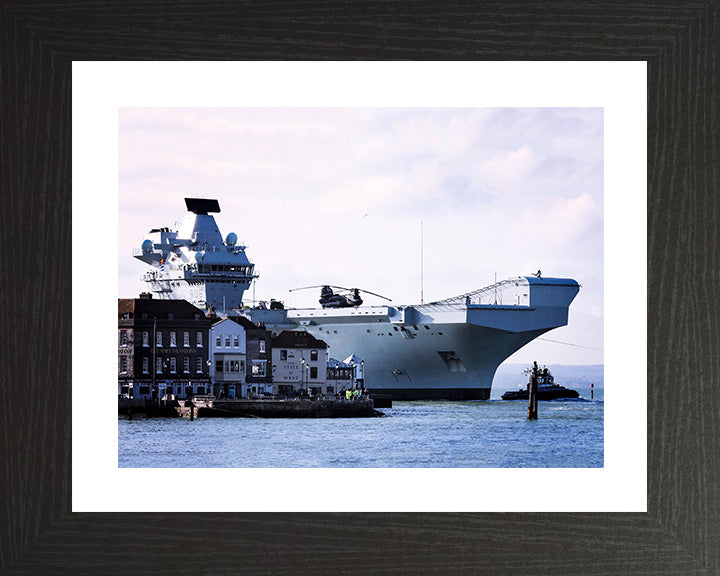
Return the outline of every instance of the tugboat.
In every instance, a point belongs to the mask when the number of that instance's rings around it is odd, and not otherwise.
[[[545,366],[538,374],[538,400],[572,399],[579,398],[579,394],[576,390],[569,389],[555,383],[554,378]],[[529,394],[527,387],[514,391],[507,391],[500,397],[504,400],[528,400]]]

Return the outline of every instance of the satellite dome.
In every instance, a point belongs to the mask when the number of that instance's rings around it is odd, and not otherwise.
[[[152,251],[153,249],[153,244],[151,240],[147,239],[143,241],[142,246],[142,250],[143,252],[148,253]]]
[[[232,232],[227,235],[226,240],[226,244],[229,246],[234,246],[237,242],[237,235]]]

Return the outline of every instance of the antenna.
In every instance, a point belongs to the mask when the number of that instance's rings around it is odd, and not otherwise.
[[[424,270],[423,237],[423,222],[421,219],[421,239],[420,237],[421,243],[420,249],[421,255],[421,291],[421,305],[424,304]]]

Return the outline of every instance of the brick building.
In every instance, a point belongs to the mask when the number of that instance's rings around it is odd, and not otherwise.
[[[208,363],[209,335],[211,320],[206,317],[203,311],[183,300],[154,300],[147,293],[136,299],[118,299],[118,392],[137,398],[161,398],[174,395],[179,398],[210,392],[210,375]]]

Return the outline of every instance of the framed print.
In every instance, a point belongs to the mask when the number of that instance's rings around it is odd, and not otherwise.
[[[717,264],[713,249],[717,244],[718,73],[714,58],[720,18],[717,1],[676,4],[486,4],[482,6],[434,6],[430,3],[322,5],[189,5],[129,4],[83,7],[62,2],[49,6],[10,1],[0,9],[0,118],[0,181],[5,192],[0,231],[7,240],[2,261],[5,312],[2,431],[0,569],[4,573],[112,574],[117,572],[172,573],[182,570],[203,573],[470,573],[611,574],[644,572],[656,574],[712,574],[720,571],[718,474],[717,371]],[[646,425],[646,510],[593,511],[599,488],[576,492],[588,505],[582,513],[565,510],[556,501],[514,511],[465,511],[460,507],[399,507],[392,511],[335,511],[311,501],[299,477],[298,498],[308,498],[307,505],[273,512],[240,511],[203,508],[203,494],[222,489],[255,491],[257,501],[273,496],[229,475],[208,486],[200,476],[168,474],[149,481],[127,474],[112,486],[113,512],[72,511],[80,483],[73,475],[73,445],[80,439],[96,451],[99,469],[108,450],[100,433],[75,428],[82,419],[93,421],[101,405],[76,407],[72,380],[98,366],[88,352],[99,329],[92,299],[108,280],[98,271],[117,242],[106,229],[73,219],[79,208],[102,217],[104,189],[101,185],[86,206],[75,205],[71,189],[89,170],[73,153],[73,63],[177,60],[445,61],[497,61],[646,62],[647,77],[647,222],[621,222],[647,232],[647,265],[626,271],[624,298],[647,310],[647,350],[634,350],[634,358],[647,375],[647,413],[633,415]],[[400,501],[415,479],[409,474],[387,488]],[[90,468],[81,484],[86,492],[107,488]],[[72,343],[78,317],[85,323],[84,342]],[[372,498],[362,484],[344,498]],[[148,500],[143,512],[136,512],[138,493]],[[456,488],[440,479],[436,487],[449,493]],[[647,290],[637,290],[639,277],[647,278]],[[168,493],[179,505],[168,506]],[[72,286],[81,277],[83,290]]]

